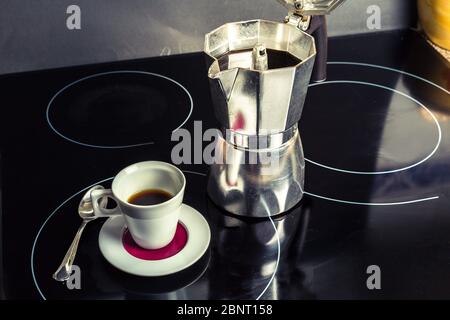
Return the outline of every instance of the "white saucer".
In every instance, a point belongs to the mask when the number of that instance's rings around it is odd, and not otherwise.
[[[121,216],[111,217],[103,225],[99,234],[99,242],[100,250],[107,261],[120,270],[133,275],[153,277],[169,275],[184,270],[193,264],[201,258],[209,246],[211,235],[209,225],[202,215],[196,210],[189,206],[182,204],[179,222],[184,226],[188,234],[188,239],[186,244],[182,250],[173,256],[165,259],[152,261],[139,259],[128,253],[124,247],[122,242],[122,238],[125,227],[124,218]]]

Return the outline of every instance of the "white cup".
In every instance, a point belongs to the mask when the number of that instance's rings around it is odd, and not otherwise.
[[[140,246],[147,249],[159,249],[169,244],[174,237],[178,223],[180,207],[182,205],[186,181],[183,173],[176,167],[167,163],[155,161],[149,161],[134,164],[120,171],[113,180],[111,189],[95,190],[91,192],[91,198],[93,205],[95,216],[106,216],[123,215],[129,231],[135,242]],[[168,200],[159,204],[142,206],[129,203],[128,200],[131,196],[143,191],[152,189],[155,190],[162,190],[174,196]],[[113,209],[109,209],[103,208],[100,204],[105,197],[111,198],[116,201],[117,207]]]

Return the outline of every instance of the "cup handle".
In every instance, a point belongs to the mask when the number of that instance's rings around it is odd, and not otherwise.
[[[118,202],[117,200],[114,196],[111,189],[96,189],[98,190],[93,190],[90,195],[93,207],[94,213],[96,217],[107,217],[121,215],[122,213],[118,205],[115,208],[111,209],[107,209],[106,207],[102,207],[101,202],[101,200],[105,198],[109,198],[113,199],[117,204]]]

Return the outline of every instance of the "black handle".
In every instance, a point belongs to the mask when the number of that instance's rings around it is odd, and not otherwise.
[[[315,40],[316,48],[317,52],[314,66],[311,78],[311,82],[318,82],[325,81],[327,77],[327,67],[328,45],[327,26],[326,22],[326,18],[323,14],[319,16],[312,16],[311,19],[309,28],[306,32],[313,36]]]

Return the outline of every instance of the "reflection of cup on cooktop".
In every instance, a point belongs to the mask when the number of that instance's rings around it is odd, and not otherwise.
[[[47,119],[52,129],[59,135],[67,140],[75,143],[92,147],[116,148],[150,144],[162,139],[170,139],[171,132],[182,126],[188,119],[192,110],[192,99],[188,91],[179,83],[169,78],[156,74],[138,71],[118,71],[97,74],[78,80],[68,85],[57,93],[50,102],[47,109]]]

